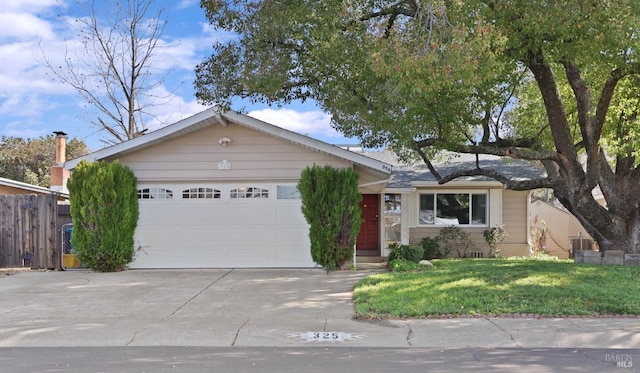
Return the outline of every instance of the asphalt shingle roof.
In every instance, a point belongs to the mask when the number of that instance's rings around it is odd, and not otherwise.
[[[372,158],[393,165],[393,178],[386,187],[393,188],[410,188],[412,182],[433,182],[437,181],[426,165],[419,161],[413,164],[408,164],[398,159],[397,155],[390,151],[363,151],[362,154]],[[535,166],[532,162],[490,155],[479,155],[480,167],[493,169],[506,177],[517,180],[526,180],[544,177],[545,173],[542,169]],[[443,177],[455,171],[476,169],[476,157],[472,154],[460,154],[448,153],[439,160],[433,160],[432,164]],[[493,181],[490,177],[478,176],[468,176],[455,179],[459,181]]]

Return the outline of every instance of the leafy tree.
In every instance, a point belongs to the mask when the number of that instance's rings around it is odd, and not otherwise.
[[[362,222],[359,204],[362,198],[358,190],[358,175],[353,169],[336,169],[330,166],[321,167],[317,166],[308,167],[302,172],[298,187],[302,196],[302,211],[310,227],[309,231],[312,259],[327,270],[336,270],[353,257],[355,241],[359,232]]]
[[[132,260],[134,252],[134,234],[138,218],[137,179],[129,168],[116,161],[111,163],[104,161],[93,163],[81,161],[75,169],[68,183],[73,224],[72,244],[76,251],[81,262],[94,270],[107,272],[123,270]]]
[[[44,187],[50,187],[50,169],[55,163],[56,140],[54,135],[50,135],[32,139],[26,139],[15,137],[7,137],[3,136],[0,140],[0,177],[6,178]],[[67,142],[66,149],[66,155],[68,159],[76,158],[87,154],[89,151],[85,143],[81,140],[74,138]]]
[[[402,155],[415,156],[424,161],[441,184],[465,175],[486,175],[503,183],[506,188],[514,190],[552,189],[555,197],[578,219],[603,250],[617,249],[640,254],[640,195],[636,189],[640,181],[639,79],[640,23],[640,2],[633,0],[600,1],[486,0],[450,1],[435,0],[275,1],[236,0],[227,2],[201,0],[207,15],[214,27],[234,32],[239,36],[217,44],[211,57],[197,66],[196,94],[200,101],[228,106],[234,97],[248,97],[255,101],[283,104],[296,100],[312,99],[333,115],[334,126],[346,135],[359,137],[366,145],[389,146]],[[476,168],[441,176],[430,161],[441,149],[472,154],[490,154],[533,161],[543,165],[546,176],[531,180],[512,179],[478,163]],[[597,203],[591,193],[598,186],[607,201],[607,209]]]
[[[159,105],[163,98],[153,94],[154,90],[162,85],[164,77],[152,68],[153,58],[158,48],[162,46],[162,35],[167,21],[165,9],[156,6],[157,0],[127,0],[109,1],[91,0],[86,3],[85,13],[72,18],[68,25],[81,39],[81,48],[66,51],[64,62],[57,63],[48,56],[43,56],[43,61],[50,71],[52,78],[75,89],[88,105],[98,112],[97,119],[91,119],[92,124],[109,135],[106,144],[119,143],[142,135],[146,129],[144,121],[152,117],[149,108]]]

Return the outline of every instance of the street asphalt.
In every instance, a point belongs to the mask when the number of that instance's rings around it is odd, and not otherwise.
[[[568,357],[576,353],[589,356],[585,364],[636,371],[640,363],[640,318],[473,318],[390,320],[355,320],[351,292],[354,283],[378,269],[334,272],[328,275],[320,269],[203,269],[199,270],[131,270],[114,273],[97,273],[89,271],[23,271],[0,278],[0,353],[3,364],[15,364],[21,351],[32,353],[40,348],[88,350],[103,347],[105,352],[113,348],[211,348],[228,353],[236,348],[257,353],[265,348],[286,351],[333,351],[337,353],[370,354],[377,349],[388,351],[458,351],[462,355],[498,359],[528,351],[545,350]]]

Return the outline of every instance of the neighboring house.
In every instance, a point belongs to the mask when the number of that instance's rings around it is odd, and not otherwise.
[[[563,208],[540,200],[536,200],[531,203],[531,224],[532,230],[537,230],[538,234],[532,235],[538,239],[536,246],[541,250],[548,254],[564,259],[572,257],[572,250],[590,250],[595,248],[595,244],[590,236],[574,216]]]
[[[382,213],[384,189],[391,176],[391,165],[275,126],[235,112],[219,112],[213,108],[161,129],[65,163],[65,168],[72,170],[82,160],[118,160],[132,169],[137,178],[140,215],[135,235],[136,254],[130,268],[303,267],[315,267],[311,258],[307,224],[301,212],[301,199],[296,187],[303,168],[315,165],[353,168],[360,176],[359,189],[364,196],[363,208],[370,213],[358,240],[358,253],[362,255],[381,255],[383,231],[377,217]]]
[[[424,237],[436,237],[442,228],[452,225],[462,227],[469,233],[478,250],[465,254],[474,257],[487,257],[490,249],[483,238],[483,231],[490,227],[503,225],[509,236],[497,246],[502,256],[529,256],[531,247],[529,240],[529,204],[531,192],[507,190],[498,182],[485,177],[462,177],[443,185],[439,184],[423,162],[409,165],[398,160],[396,155],[388,151],[362,153],[368,156],[393,165],[393,179],[386,185],[384,198],[385,204],[383,215],[386,227],[386,241],[418,245]],[[506,159],[495,156],[480,155],[481,167],[491,168],[510,178],[525,180],[539,177],[543,174],[540,169],[525,161]],[[475,155],[457,154],[448,154],[448,157],[433,162],[437,171],[444,176],[461,169],[474,169],[476,165]]]
[[[33,194],[42,195],[56,193],[58,194],[58,200],[62,201],[68,199],[68,194],[60,191],[55,191],[51,189],[30,184],[10,179],[0,178],[0,195],[10,195]]]

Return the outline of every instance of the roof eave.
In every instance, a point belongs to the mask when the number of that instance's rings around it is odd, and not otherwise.
[[[56,194],[62,197],[66,198],[70,197],[68,193],[34,185],[10,179],[4,178],[0,178],[0,184],[5,186],[24,190],[38,193],[47,194]]]
[[[108,147],[78,158],[65,162],[65,168],[72,171],[82,160],[93,161],[97,161],[109,158],[113,156],[127,154],[166,141],[171,138],[192,132],[205,127],[218,123],[226,125],[219,112],[218,107],[212,107],[201,112],[170,125],[136,138]]]
[[[206,127],[217,124],[227,126],[230,121],[242,126],[256,130],[287,141],[308,149],[328,154],[373,170],[384,175],[390,175],[392,166],[388,164],[365,156],[276,126],[234,111],[220,112],[217,107],[213,107],[183,120],[131,140],[97,151],[65,163],[65,169],[73,170],[82,160],[96,161],[133,152]]]

